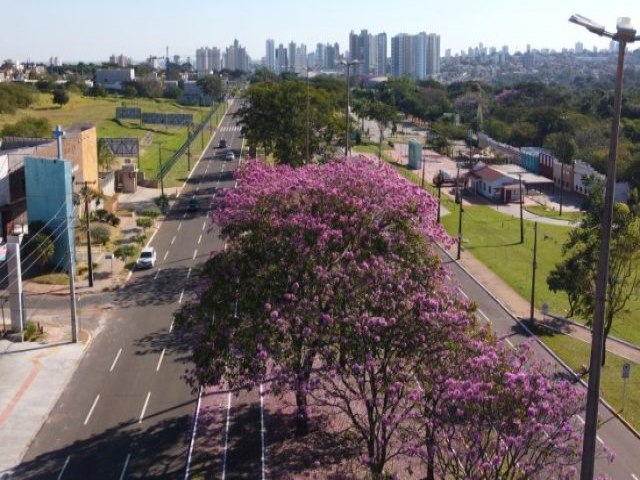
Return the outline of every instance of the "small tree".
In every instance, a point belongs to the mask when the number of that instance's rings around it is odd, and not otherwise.
[[[138,247],[133,244],[126,244],[119,247],[114,251],[114,255],[118,258],[122,259],[126,264],[129,258],[134,257],[138,252]]]
[[[141,228],[145,231],[152,226],[153,222],[153,218],[143,217],[141,218],[136,219],[136,225]]]
[[[61,88],[56,88],[53,92],[53,103],[54,103],[61,106],[65,105],[69,102],[70,98],[69,94],[68,93],[65,89]]]
[[[29,255],[33,255],[32,259],[38,266],[43,267],[53,258],[55,251],[55,246],[50,236],[46,232],[42,231],[34,235],[30,241]]]
[[[93,241],[99,244],[104,244],[108,243],[111,238],[111,230],[109,226],[101,224],[91,225],[90,230],[90,236]]]
[[[111,149],[105,139],[100,139],[98,142],[98,164],[102,171],[110,171],[116,159]]]

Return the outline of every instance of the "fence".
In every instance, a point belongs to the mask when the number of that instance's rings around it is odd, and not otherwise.
[[[192,143],[203,130],[210,121],[216,112],[215,106],[207,115],[205,119],[201,122],[185,141],[167,161],[163,162],[162,167],[158,169],[156,175],[158,179],[163,178],[170,171],[181,156],[185,153]]]

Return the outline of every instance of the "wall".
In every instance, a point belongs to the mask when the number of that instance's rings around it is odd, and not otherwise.
[[[75,241],[72,228],[68,229],[68,223],[74,224],[75,218],[72,200],[72,173],[71,162],[67,160],[51,160],[50,158],[26,157],[24,164],[26,191],[26,203],[29,222],[38,221],[48,222],[48,228],[53,234],[55,252],[52,260],[53,264],[62,266],[67,265],[69,242],[71,243],[71,251],[75,253]]]

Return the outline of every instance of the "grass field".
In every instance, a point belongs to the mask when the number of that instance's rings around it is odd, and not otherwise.
[[[552,333],[542,329],[533,329],[539,338],[555,352],[575,371],[589,365],[590,346],[582,341],[560,334]],[[622,407],[623,381],[621,377],[622,365],[627,361],[615,355],[608,353],[606,359],[606,364],[601,373],[601,389],[606,400],[618,413]],[[624,411],[622,415],[635,429],[640,430],[640,398],[637,394],[640,389],[640,365],[630,362],[631,366],[631,375],[627,381]],[[600,416],[607,419],[610,415],[607,411],[603,411]],[[588,382],[588,375],[583,379]]]
[[[180,106],[173,99],[128,99],[113,97],[96,98],[72,94],[69,103],[61,107],[53,103],[51,94],[40,93],[37,103],[28,109],[20,110],[15,115],[0,114],[0,130],[5,124],[13,123],[27,116],[48,119],[52,126],[59,124],[65,129],[77,124],[92,124],[96,126],[98,138],[109,137],[135,137],[142,140],[139,165],[140,170],[144,171],[147,178],[155,178],[158,167],[158,143],[163,147],[163,160],[168,159],[177,148],[186,140],[187,128],[168,128],[157,125],[142,125],[137,121],[120,121],[115,119],[115,108],[120,106],[139,107],[143,112],[190,113],[194,115],[194,123],[199,123],[209,110],[209,107]]]
[[[531,205],[529,206],[525,206],[525,210],[536,215],[544,217],[564,220],[572,222],[579,222],[584,216],[584,212],[579,212],[569,211],[571,212],[564,211],[561,217],[559,214],[559,211],[555,209],[551,209],[547,207],[540,205]]]

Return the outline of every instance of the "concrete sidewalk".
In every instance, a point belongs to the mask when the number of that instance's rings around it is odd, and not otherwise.
[[[6,473],[10,479],[10,469],[18,464],[27,450],[31,442],[47,419],[57,400],[72,376],[90,341],[90,333],[81,330],[79,343],[70,343],[70,321],[65,324],[53,325],[49,323],[46,328],[47,336],[44,341],[18,343],[0,339],[0,415],[0,479]],[[45,318],[35,319],[44,322]]]

